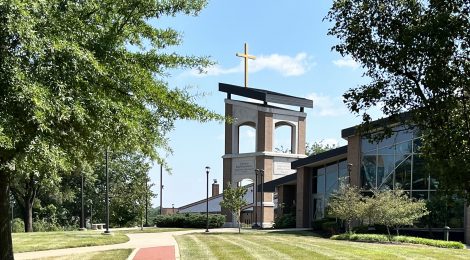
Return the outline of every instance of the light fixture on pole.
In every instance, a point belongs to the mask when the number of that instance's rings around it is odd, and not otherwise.
[[[204,232],[209,232],[209,224],[208,209],[208,205],[209,199],[208,201],[209,195],[208,197],[209,191],[209,175],[210,167],[208,166],[205,167],[206,171],[206,175],[207,179],[206,184],[207,184],[206,201],[206,231]]]
[[[255,217],[254,225],[252,225],[252,228],[259,228],[257,214],[257,205],[258,201],[257,197],[258,193],[258,181],[259,169],[255,169],[255,183],[253,191],[254,195],[254,204],[253,209]]]
[[[106,149],[105,158],[105,165],[106,183],[106,229],[104,232],[104,234],[108,234],[112,233],[109,230],[109,183],[108,164],[108,149]]]
[[[81,175],[81,210],[80,225],[80,229],[78,229],[82,231],[86,230],[85,223],[85,215],[84,210],[85,212],[84,199],[84,174],[82,170]]]
[[[265,170],[261,169],[259,171],[261,179],[261,211],[260,216],[261,214],[261,221],[260,226],[261,230],[263,228],[264,216],[264,171]]]

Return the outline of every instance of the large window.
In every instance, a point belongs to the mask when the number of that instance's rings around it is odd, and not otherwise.
[[[436,190],[436,185],[431,185],[431,183],[436,184],[436,180],[432,179],[429,173],[425,168],[418,152],[419,140],[415,131],[401,127],[394,128],[394,135],[379,142],[374,142],[365,137],[362,140],[361,146],[362,154],[361,177],[361,184],[364,189],[371,189],[376,188],[380,189],[389,188],[400,187],[413,195],[415,194],[422,199],[424,193],[426,198],[429,197],[429,193]]]
[[[325,207],[329,198],[333,192],[337,191],[341,182],[347,181],[348,174],[346,161],[341,161],[336,163],[330,164],[313,170],[312,188],[313,196],[313,219],[322,219],[325,215]]]

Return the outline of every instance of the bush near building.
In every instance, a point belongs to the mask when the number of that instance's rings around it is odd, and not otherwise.
[[[192,213],[186,213],[184,214],[160,215],[155,218],[154,224],[158,227],[164,227],[187,228],[206,228],[207,223],[206,214]],[[220,214],[209,214],[209,228],[220,228],[225,222],[225,216]]]

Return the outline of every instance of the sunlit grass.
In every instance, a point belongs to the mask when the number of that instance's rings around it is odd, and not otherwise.
[[[112,235],[104,235],[100,232],[92,231],[62,231],[60,232],[44,232],[22,233],[16,233],[12,234],[13,238],[13,248],[15,253],[55,249],[78,247],[103,245],[114,244],[127,242],[129,239],[124,233],[115,233]]]
[[[188,234],[175,237],[180,249],[181,259],[267,259],[271,260],[278,259],[407,259],[423,259],[427,258],[438,259],[470,259],[470,250],[446,249],[419,245],[397,244],[379,244],[332,240],[319,237],[309,232],[288,233],[259,231],[251,232],[246,232],[239,234],[230,233]]]
[[[132,249],[120,249],[118,250],[111,250],[99,252],[95,252],[79,254],[70,255],[57,257],[41,258],[41,260],[125,260],[129,256],[132,251]]]
[[[171,232],[178,231],[193,230],[195,229],[183,228],[155,228],[151,227],[153,228],[145,228],[142,230],[139,228],[136,229],[122,230],[115,231],[115,233],[129,234],[138,233],[154,233]]]

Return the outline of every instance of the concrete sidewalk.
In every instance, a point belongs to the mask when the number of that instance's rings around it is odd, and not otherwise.
[[[110,250],[117,249],[134,249],[147,248],[161,246],[174,246],[176,259],[180,259],[179,248],[173,236],[194,233],[204,233],[204,229],[200,229],[196,230],[180,231],[154,233],[145,233],[125,234],[129,237],[129,241],[125,243],[108,245],[98,246],[83,247],[60,249],[40,251],[20,253],[15,253],[14,256],[16,260],[29,259],[36,259],[49,257],[62,256]],[[234,228],[222,228],[218,229],[212,229],[211,232],[238,232],[238,229]],[[129,258],[133,257],[137,250],[134,251]]]

